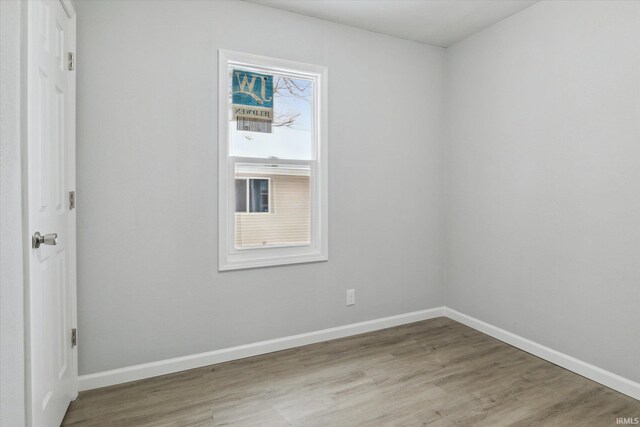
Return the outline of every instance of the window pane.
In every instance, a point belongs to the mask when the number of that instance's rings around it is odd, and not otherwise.
[[[313,160],[314,156],[313,131],[313,102],[314,84],[313,80],[279,74],[259,72],[273,76],[273,121],[270,132],[261,132],[242,130],[238,130],[238,121],[233,119],[233,113],[231,108],[233,79],[238,77],[237,71],[242,69],[236,66],[229,68],[229,155],[244,157],[290,159]],[[258,85],[253,86],[258,90]]]
[[[269,212],[269,179],[250,179],[250,212]]]
[[[235,212],[247,212],[247,179],[235,179]]]
[[[237,213],[235,220],[235,235],[236,249],[277,246],[287,246],[310,245],[310,219],[311,215],[310,190],[310,165],[291,165],[255,164],[237,163],[235,170],[236,182],[246,179],[249,180],[250,202],[250,213]]]

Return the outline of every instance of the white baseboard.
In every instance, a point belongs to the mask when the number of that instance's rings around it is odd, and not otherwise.
[[[152,377],[273,352],[325,341],[351,336],[433,318],[445,316],[520,349],[611,388],[636,399],[640,400],[640,384],[565,354],[469,316],[447,307],[439,307],[394,316],[357,323],[296,335],[192,355],[164,360],[80,376],[79,381],[80,391],[98,388]]]
[[[79,387],[80,391],[98,388],[196,368],[219,363],[264,354],[306,345],[355,335],[420,321],[444,316],[445,310],[444,306],[431,309],[417,311],[389,317],[362,322],[296,335],[192,355],[164,360],[85,375],[79,376]]]
[[[640,400],[640,384],[573,357],[527,339],[447,307],[445,307],[445,316],[449,318],[534,355],[599,383],[636,399]]]

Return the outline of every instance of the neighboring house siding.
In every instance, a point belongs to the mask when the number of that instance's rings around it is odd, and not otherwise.
[[[277,175],[261,174],[246,174],[238,173],[237,177],[271,178],[270,195],[270,213],[235,213],[236,229],[236,247],[287,244],[310,244],[310,185],[308,176]]]

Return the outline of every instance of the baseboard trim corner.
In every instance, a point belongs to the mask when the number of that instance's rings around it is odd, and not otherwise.
[[[379,330],[443,316],[445,315],[445,307],[438,307],[430,309],[423,310],[377,319],[300,334],[223,349],[197,354],[169,359],[79,376],[79,390],[84,391],[143,379],[178,372],[210,365],[302,346]]]
[[[445,306],[445,316],[449,318],[522,350],[555,364],[631,397],[640,400],[640,384],[631,380],[598,367],[515,334]]]
[[[640,384],[623,377],[505,330],[447,307],[438,307],[383,318],[366,321],[295,335],[228,348],[197,354],[158,361],[85,375],[79,376],[79,389],[82,391],[135,381],[210,365],[336,339],[444,316],[463,324],[515,347],[569,370],[640,401]]]

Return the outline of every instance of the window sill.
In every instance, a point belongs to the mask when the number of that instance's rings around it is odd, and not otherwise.
[[[294,264],[320,262],[324,262],[328,261],[328,256],[324,254],[307,254],[296,256],[292,255],[286,257],[280,256],[276,258],[266,259],[259,259],[243,260],[220,262],[219,271],[230,271],[244,269],[249,269]]]
[[[236,246],[235,249],[237,251],[249,250],[258,249],[281,248],[310,246],[310,242],[302,242],[300,243],[280,243],[258,244],[241,246],[241,247]]]

